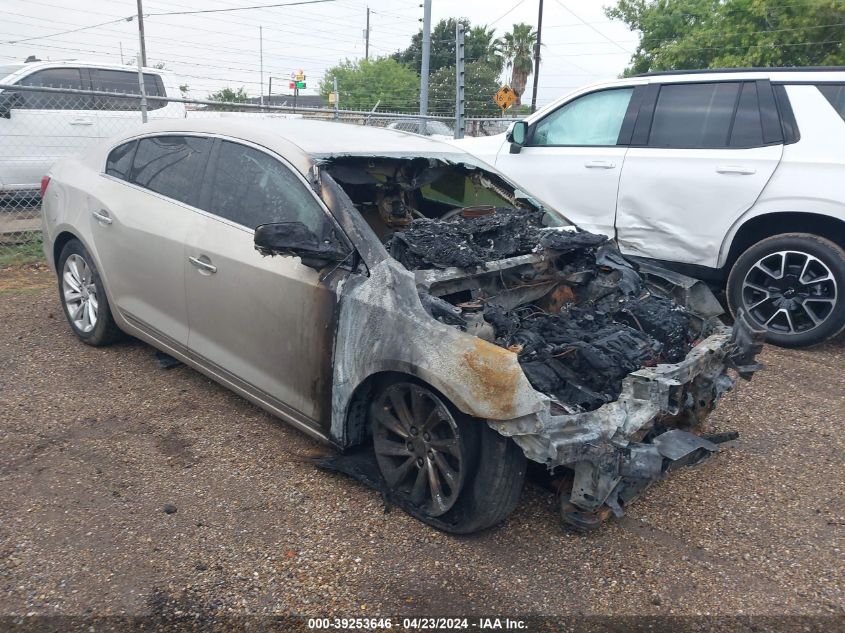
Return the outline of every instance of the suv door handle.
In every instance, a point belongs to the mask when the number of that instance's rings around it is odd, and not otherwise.
[[[751,175],[756,174],[756,169],[752,167],[748,167],[740,165],[721,165],[716,167],[716,172],[720,174],[728,174]]]
[[[615,168],[615,163],[609,161],[597,160],[592,161],[588,161],[583,165],[587,168],[611,169]]]
[[[188,257],[188,261],[193,265],[201,270],[212,274],[217,272],[217,267],[213,265],[209,262],[204,261],[201,259],[193,257]]]
[[[92,211],[92,216],[99,222],[104,225],[108,225],[112,224],[113,220],[109,217],[108,212],[104,210],[98,211]]]
[[[70,125],[79,126],[88,126],[93,125],[93,119],[85,118],[77,118],[70,121]]]

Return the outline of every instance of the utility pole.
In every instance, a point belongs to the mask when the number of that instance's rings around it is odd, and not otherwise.
[[[140,100],[140,104],[142,123],[147,123],[148,118],[147,115],[147,102],[144,78],[142,67],[142,58],[140,52],[137,56],[137,65],[139,85]]]
[[[538,85],[539,71],[541,58],[540,57],[541,38],[543,11],[543,0],[539,0],[539,12],[538,19],[537,40],[535,45],[534,58],[534,68],[533,87],[531,105],[531,111],[533,114],[536,110],[536,105]]]
[[[459,20],[456,24],[456,90],[454,139],[460,139],[464,137],[465,129],[465,40],[464,26]]]
[[[334,110],[334,119],[339,119],[339,102],[338,85],[337,78],[335,75],[333,78]]]
[[[424,0],[424,10],[422,40],[421,79],[420,92],[420,133],[426,135],[426,119],[428,111],[429,73],[431,36],[430,38],[431,22],[431,0]]]
[[[365,60],[368,60],[369,43],[370,35],[370,9],[371,8],[367,7],[366,12],[366,28],[364,33],[365,39]]]
[[[140,63],[142,67],[146,67],[147,63],[145,44],[144,26],[143,17],[142,0],[137,0],[137,11],[138,27],[140,47]]]
[[[263,83],[263,26],[259,26],[260,53],[260,106],[264,106]]]
[[[122,45],[122,41],[118,44],[120,44],[120,50],[121,62],[122,66],[125,62],[124,61],[124,57]]]

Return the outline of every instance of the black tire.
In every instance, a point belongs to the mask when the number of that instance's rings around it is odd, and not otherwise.
[[[449,533],[468,534],[489,528],[503,522],[517,506],[526,475],[526,457],[513,441],[495,432],[482,420],[470,418],[456,410],[444,397],[428,386],[414,382],[396,382],[382,388],[376,395],[370,408],[370,420],[377,461],[391,500],[422,521]],[[451,495],[438,507],[433,501],[434,493],[429,478],[428,468]],[[447,467],[459,474],[452,478],[458,485],[451,490],[437,463],[446,457],[450,459]],[[421,475],[427,487],[425,502],[413,494],[414,484]],[[403,399],[412,418],[405,421],[394,404]],[[416,460],[402,480],[396,480],[396,472],[408,463],[408,459]],[[413,434],[415,420],[433,420],[438,420]],[[425,428],[431,430],[430,444],[422,438]],[[432,459],[427,458],[433,446],[441,452]],[[399,454],[404,443],[408,454]],[[450,449],[440,448],[448,444]],[[455,452],[447,456],[447,450]]]
[[[739,256],[729,274],[726,293],[730,311],[736,316],[738,309],[745,309],[754,323],[768,330],[767,341],[783,347],[803,347],[820,343],[845,330],[845,251],[833,242],[813,234],[799,233],[787,233],[767,238],[752,246]]]
[[[102,281],[93,259],[79,240],[73,238],[64,245],[56,265],[60,301],[66,318],[74,334],[86,344],[94,346],[104,346],[119,340],[125,336],[114,321]],[[82,293],[67,294],[67,285],[74,282],[78,284],[80,280],[66,266],[69,259],[79,272],[79,261],[83,262],[89,272],[81,279],[85,288],[85,299],[80,301],[89,301],[82,308],[83,314],[93,299],[96,303],[93,327],[88,328],[91,324],[90,317],[86,324],[83,315],[82,320],[75,319],[71,309],[76,314],[77,304],[69,298]],[[70,272],[70,279],[66,281],[65,276]],[[92,285],[95,292],[90,292]]]

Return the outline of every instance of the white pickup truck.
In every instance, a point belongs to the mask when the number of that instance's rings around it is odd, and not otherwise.
[[[101,140],[119,133],[140,122],[140,99],[29,90],[25,87],[40,87],[133,94],[140,94],[138,70],[126,66],[68,61],[23,63],[0,66],[0,85],[21,87],[0,89],[0,195],[37,191],[41,178],[56,160],[81,153]],[[175,78],[168,72],[152,68],[143,68],[145,91],[148,97],[148,115],[149,119],[185,118],[184,103],[159,100],[154,97],[179,97],[180,93]]]

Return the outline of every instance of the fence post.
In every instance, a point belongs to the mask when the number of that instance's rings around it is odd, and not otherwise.
[[[138,74],[139,82],[141,114],[142,122],[146,123],[148,119],[147,116],[147,102],[144,78],[140,53],[137,57],[138,63]]]
[[[334,108],[334,119],[339,119],[339,102],[338,85],[337,78],[335,75],[333,78]]]
[[[464,31],[464,26],[459,20],[456,24],[456,67],[455,65],[456,83],[455,119],[454,138],[457,139],[464,138],[465,130],[465,58]]]

